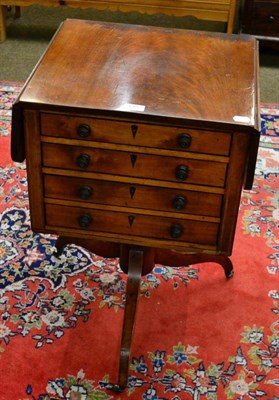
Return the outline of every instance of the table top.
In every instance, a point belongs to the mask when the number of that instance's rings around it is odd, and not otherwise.
[[[258,128],[258,53],[255,39],[245,36],[123,24],[75,20],[66,20],[61,26],[44,55],[33,72],[20,97],[19,102],[28,104],[76,109],[90,112],[109,113],[133,115],[140,113],[142,117],[159,119],[163,118],[197,124],[220,124],[223,128],[242,125],[242,129],[253,130]]]

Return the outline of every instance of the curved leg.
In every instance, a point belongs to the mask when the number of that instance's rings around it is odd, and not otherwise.
[[[55,243],[56,251],[55,250],[54,254],[56,257],[60,257],[63,251],[67,244],[72,243],[73,239],[71,240],[69,237],[59,236]]]
[[[140,248],[132,247],[129,249],[128,272],[128,277],[126,293],[126,301],[124,317],[122,334],[120,358],[118,380],[118,385],[112,385],[111,389],[116,392],[120,392],[124,390],[127,385],[128,379],[128,373],[130,361],[130,355],[133,331],[136,311],[137,301],[143,265],[143,257],[144,251]]]
[[[233,265],[229,257],[223,256],[219,256],[220,260],[219,258],[218,261],[214,261],[214,262],[218,262],[223,268],[225,273],[226,278],[230,279],[231,278],[233,277],[234,273],[233,269]],[[217,255],[216,257],[218,257]]]
[[[184,253],[166,249],[156,249],[155,254],[155,263],[158,263],[171,266],[176,267],[184,265],[192,265],[200,263],[212,262],[221,265],[225,273],[225,275],[228,279],[233,277],[233,265],[231,261],[228,256],[219,255],[215,255],[194,253]]]

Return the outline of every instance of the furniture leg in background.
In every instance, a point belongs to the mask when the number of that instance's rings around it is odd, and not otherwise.
[[[5,5],[0,5],[0,43],[6,40],[6,27],[7,11],[8,7]],[[22,13],[20,12],[22,11],[20,6],[16,6],[15,9],[14,18],[20,18]]]
[[[6,19],[7,7],[3,5],[1,5],[0,8],[0,42],[1,42],[5,41],[6,37]]]

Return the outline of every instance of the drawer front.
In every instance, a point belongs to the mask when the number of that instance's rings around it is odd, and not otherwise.
[[[176,212],[190,214],[208,216],[219,217],[222,203],[222,195],[216,194],[190,191],[159,188],[106,181],[66,177],[51,175],[44,175],[45,198],[76,201],[77,202],[89,202],[95,204],[116,206],[172,212]]]
[[[174,157],[168,157],[160,156],[100,149],[89,148],[43,143],[43,162],[44,166],[48,167],[117,175],[141,178],[153,179],[173,182],[190,183],[220,187],[224,187],[226,171],[226,164],[221,162],[197,160]]]
[[[265,2],[255,2],[253,6],[253,17],[251,21],[251,33],[268,36],[279,36],[279,3],[275,4],[274,2],[269,4]]]
[[[229,155],[231,135],[228,133],[221,133],[168,126],[163,126],[97,119],[78,117],[72,117],[63,115],[47,114],[43,113],[41,116],[41,129],[42,135],[66,138],[89,140],[97,142],[131,145],[157,148],[170,150],[195,152],[218,155]]]
[[[121,234],[134,236],[179,241],[183,241],[200,244],[213,245],[217,244],[218,224],[214,223],[178,219],[172,218],[156,217],[148,215],[139,215],[133,214],[90,209],[75,207],[70,207],[58,205],[46,204],[46,226],[64,230],[68,228],[93,232]]]

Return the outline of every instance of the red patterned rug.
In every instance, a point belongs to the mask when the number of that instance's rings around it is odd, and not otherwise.
[[[108,382],[116,383],[125,294],[126,276],[120,271],[117,259],[104,259],[76,246],[67,246],[60,259],[53,255],[55,236],[34,234],[30,229],[28,207],[28,192],[25,165],[12,163],[9,152],[10,140],[11,106],[21,88],[21,84],[0,81],[0,302],[0,400],[86,400],[129,399],[133,400],[238,399],[279,399],[279,309],[278,166],[279,105],[262,104],[262,135],[253,190],[243,192],[232,259],[235,271],[234,279],[226,280],[221,268],[216,263],[182,267],[175,269],[159,265],[142,280],[132,352],[128,389],[119,395],[108,390]]]

